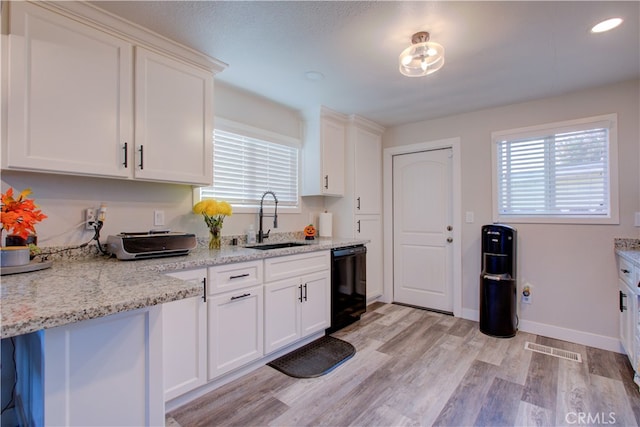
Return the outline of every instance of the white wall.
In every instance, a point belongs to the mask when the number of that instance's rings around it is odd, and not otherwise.
[[[522,329],[575,340],[578,334],[582,342],[588,341],[603,347],[617,347],[618,325],[618,309],[617,274],[613,246],[614,237],[640,237],[640,229],[633,226],[633,212],[640,210],[640,177],[638,172],[640,163],[639,98],[640,82],[636,80],[619,84],[523,103],[404,125],[388,129],[383,136],[384,148],[454,137],[461,137],[462,185],[462,212],[475,212],[475,223],[462,225],[463,286],[462,297],[463,313],[468,317],[476,317],[479,303],[480,243],[480,227],[492,222],[491,153],[491,132],[508,129],[610,113],[618,113],[620,225],[560,225],[514,224],[519,234],[519,290],[525,282],[532,286],[532,304],[519,308]]]
[[[77,226],[83,219],[83,209],[90,207],[98,207],[104,202],[108,208],[107,218],[102,233],[103,237],[123,231],[144,231],[156,228],[197,233],[198,236],[207,237],[207,230],[201,217],[191,213],[192,201],[192,187],[187,185],[165,184],[109,179],[22,172],[12,172],[2,171],[2,193],[10,186],[19,191],[25,188],[31,188],[37,204],[49,218],[36,226],[41,246],[76,245],[89,240],[94,234]],[[302,123],[299,114],[295,111],[237,89],[216,83],[214,93],[215,113],[219,116],[293,137],[301,137]],[[273,232],[300,231],[309,223],[309,217],[323,211],[323,201],[321,197],[304,197],[302,201],[302,213],[279,215],[279,228]],[[249,224],[253,222],[257,228],[257,214],[235,214],[225,219],[223,235],[244,234]],[[153,210],[163,210],[165,214],[165,227],[153,227]],[[265,223],[265,229],[271,228],[268,218]]]

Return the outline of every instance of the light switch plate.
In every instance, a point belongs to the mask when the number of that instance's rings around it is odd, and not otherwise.
[[[465,219],[466,223],[473,223],[474,221],[474,212],[472,211],[467,211],[465,215]]]
[[[164,216],[164,211],[160,210],[156,210],[155,212],[154,210],[154,226],[163,226],[165,221]]]

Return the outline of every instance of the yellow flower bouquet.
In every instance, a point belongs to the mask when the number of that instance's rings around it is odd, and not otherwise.
[[[221,230],[225,216],[232,216],[232,207],[228,202],[222,201],[218,201],[211,199],[206,199],[196,203],[193,207],[193,213],[202,215],[206,224],[209,229],[210,238],[209,245],[209,249],[220,249]]]

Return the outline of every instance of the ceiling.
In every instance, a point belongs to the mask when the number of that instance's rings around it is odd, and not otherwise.
[[[464,1],[325,1],[94,1],[97,6],[229,64],[215,79],[301,111],[323,105],[341,113],[361,115],[384,126],[390,126],[530,100],[640,77],[640,1],[501,2]],[[419,31],[429,31],[432,39],[445,47],[445,65],[440,71],[425,77],[405,77],[398,72],[398,55],[409,45],[412,34]],[[607,33],[590,34],[591,25],[614,15],[626,19],[621,27]],[[324,74],[324,80],[312,81],[304,76],[308,70]]]

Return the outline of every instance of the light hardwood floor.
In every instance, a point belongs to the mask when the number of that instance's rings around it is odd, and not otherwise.
[[[640,418],[640,394],[633,380],[633,371],[625,355],[615,353],[522,332],[509,339],[493,338],[480,333],[477,322],[398,305],[373,303],[360,321],[332,335],[354,344],[357,350],[355,356],[327,375],[312,379],[294,379],[265,366],[168,414],[172,422],[184,427],[199,426],[428,426],[473,426],[637,425]],[[579,363],[525,350],[526,340],[580,353],[584,362]]]

